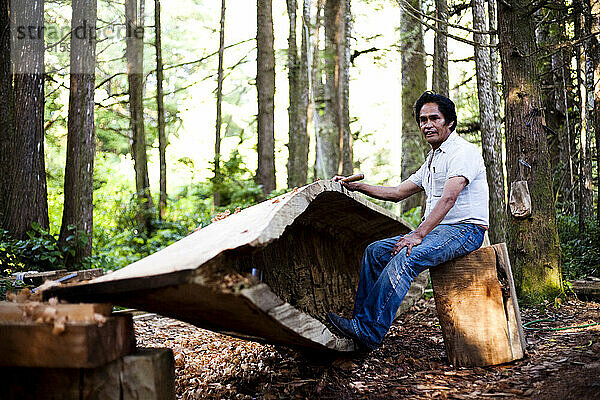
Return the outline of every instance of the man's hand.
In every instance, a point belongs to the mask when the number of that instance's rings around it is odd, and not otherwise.
[[[360,189],[361,183],[357,182],[346,182],[342,180],[346,178],[345,176],[334,176],[331,180],[334,182],[340,182],[342,186],[351,191],[356,191]]]
[[[394,246],[392,250],[392,256],[396,255],[405,247],[407,248],[406,253],[407,257],[409,256],[413,247],[421,244],[423,237],[415,231],[402,237]]]

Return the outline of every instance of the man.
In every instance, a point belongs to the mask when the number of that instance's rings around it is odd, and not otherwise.
[[[326,317],[340,335],[353,339],[359,347],[371,350],[379,346],[392,323],[397,311],[415,276],[424,270],[473,251],[481,246],[488,224],[488,190],[485,167],[481,153],[476,146],[459,137],[454,131],[457,121],[454,103],[446,97],[427,91],[415,103],[415,117],[420,129],[431,148],[425,163],[413,175],[396,187],[375,186],[360,182],[340,183],[350,191],[357,191],[382,200],[399,201],[424,190],[427,198],[424,217],[418,228],[406,235],[381,240],[370,244],[366,249],[363,256],[359,284],[355,300],[353,318],[347,319],[330,312]],[[343,177],[337,176],[332,179],[339,182]]]

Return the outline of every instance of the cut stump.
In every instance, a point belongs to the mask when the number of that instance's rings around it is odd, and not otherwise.
[[[174,357],[171,349],[138,349],[135,353],[121,357],[108,363],[92,368],[76,368],[72,367],[54,368],[0,367],[0,385],[2,389],[2,399],[11,400],[111,400],[117,399],[128,400],[175,400],[174,375]]]
[[[132,318],[128,314],[108,317],[102,321],[78,321],[64,322],[63,330],[57,331],[57,326],[52,323],[29,321],[0,321],[0,366],[58,368],[93,368],[103,365],[131,352],[135,347],[135,341]]]
[[[506,244],[503,243],[481,248],[467,255],[430,269],[435,301],[449,362],[456,366],[483,366],[500,364],[523,358],[525,351],[525,340],[519,310]]]

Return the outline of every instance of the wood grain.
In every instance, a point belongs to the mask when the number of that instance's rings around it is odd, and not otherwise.
[[[0,385],[2,389],[1,399],[6,400],[167,400],[175,399],[174,380],[174,363],[173,354],[170,349],[154,349],[139,349],[134,353],[117,359],[94,368],[49,368],[27,367],[0,367]]]
[[[438,316],[442,329],[446,349],[450,363],[459,366],[481,366],[505,363],[524,357],[524,338],[508,260],[505,256],[505,244],[479,248],[465,256],[441,265],[430,270]]]
[[[44,367],[49,368],[93,368],[116,359],[125,354],[130,353],[135,346],[135,340],[131,316],[122,315],[107,318],[104,323],[88,322],[66,322],[64,333],[54,334],[52,324],[29,322],[18,322],[12,321],[0,323],[0,366]]]

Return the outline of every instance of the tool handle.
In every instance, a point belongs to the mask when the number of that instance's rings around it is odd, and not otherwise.
[[[341,179],[342,182],[348,182],[346,183],[358,181],[364,179],[364,174],[360,173],[361,174],[355,174]]]

